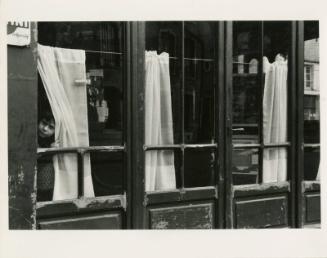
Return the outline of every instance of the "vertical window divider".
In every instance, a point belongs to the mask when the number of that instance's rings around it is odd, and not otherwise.
[[[296,71],[294,71],[296,78],[296,82],[294,86],[295,93],[296,97],[296,101],[293,113],[297,127],[294,129],[296,137],[294,140],[294,146],[295,158],[294,162],[295,166],[292,179],[294,185],[293,190],[293,194],[295,209],[296,214],[299,215],[294,219],[296,220],[295,227],[303,227],[305,219],[305,209],[304,205],[305,203],[303,191],[303,184],[302,186],[304,175],[303,160],[304,156],[303,139],[304,139],[303,128],[304,124],[303,109],[304,87],[304,77],[303,73],[304,69],[304,22],[298,20],[296,28],[296,50],[295,54],[297,58],[295,58],[295,64],[294,64]]]
[[[225,175],[225,159],[223,155],[225,152],[225,146],[224,142],[225,136],[224,134],[225,122],[224,116],[225,112],[225,104],[224,75],[224,56],[225,52],[224,45],[224,21],[219,21],[217,28],[218,44],[216,53],[216,63],[217,69],[216,78],[216,91],[217,93],[215,97],[216,99],[215,107],[216,113],[215,128],[216,140],[218,144],[216,162],[216,183],[218,186],[218,203],[216,219],[216,224],[218,228],[224,228],[224,197],[225,187],[224,183]]]
[[[291,78],[288,81],[288,107],[289,105],[288,114],[288,138],[291,144],[288,150],[288,171],[290,172],[288,175],[288,179],[290,182],[290,211],[289,222],[292,227],[296,227],[296,214],[297,205],[296,201],[297,197],[296,188],[296,178],[295,165],[294,167],[296,149],[295,145],[296,137],[296,121],[297,121],[295,113],[296,105],[296,91],[297,93],[296,84],[296,42],[297,34],[296,32],[297,28],[297,24],[293,21],[291,24],[291,47],[289,60],[288,67],[288,78]],[[293,92],[295,94],[289,94]]]
[[[132,179],[133,184],[132,193],[132,229],[139,229],[146,228],[148,222],[147,221],[146,207],[144,207],[144,202],[146,198],[145,189],[145,153],[143,149],[145,128],[144,124],[145,120],[144,103],[144,97],[145,91],[144,87],[145,69],[145,22],[139,22],[130,22],[130,34],[129,38],[130,50],[129,56],[131,62],[130,66],[131,102],[131,111],[133,115],[131,118],[131,123],[133,135],[132,144],[133,153],[131,162],[132,172]]]
[[[261,184],[263,180],[263,164],[264,146],[264,142],[263,121],[263,106],[264,82],[263,67],[264,45],[264,22],[262,21],[260,22],[259,39],[259,65],[258,69],[259,75],[260,90],[259,105],[259,127],[258,125],[259,133],[259,141],[260,145],[259,152],[259,168],[258,179],[258,183]]]
[[[124,142],[125,148],[124,154],[123,154],[126,159],[127,163],[124,167],[126,171],[123,173],[124,179],[123,178],[124,185],[124,190],[127,194],[126,195],[126,228],[132,228],[132,195],[132,169],[132,148],[131,148],[133,127],[131,113],[132,115],[131,82],[131,75],[130,77],[131,69],[131,62],[130,51],[131,47],[130,36],[130,22],[126,22],[122,24],[123,28],[122,30],[123,48],[124,53],[123,58],[123,83],[125,91],[125,95],[126,105],[122,105],[125,107],[124,114],[125,117],[124,124],[126,126]]]
[[[224,65],[225,69],[224,80],[225,81],[224,85],[225,97],[224,104],[225,108],[224,121],[225,125],[224,130],[224,135],[225,143],[224,147],[225,149],[224,153],[225,165],[224,169],[225,183],[224,205],[223,209],[225,214],[224,219],[224,228],[233,228],[233,202],[232,173],[232,153],[233,149],[232,144],[232,114],[233,109],[232,105],[233,95],[233,79],[232,75],[233,69],[233,65],[231,61],[233,60],[233,21],[225,21],[225,27],[226,32],[225,35],[225,42]]]
[[[185,141],[185,132],[184,134],[185,127],[184,129],[185,123],[184,118],[185,114],[184,109],[185,85],[185,63],[184,59],[185,55],[185,23],[186,22],[182,21],[182,39],[181,60],[182,78],[181,85],[182,83],[181,92],[181,140],[183,145]],[[185,149],[181,147],[181,168],[180,172],[181,178],[181,189],[183,190],[185,186]]]

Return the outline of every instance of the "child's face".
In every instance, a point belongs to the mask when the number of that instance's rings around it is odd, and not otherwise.
[[[38,129],[38,133],[40,137],[44,138],[53,136],[55,132],[55,124],[53,119],[43,119],[39,122]]]

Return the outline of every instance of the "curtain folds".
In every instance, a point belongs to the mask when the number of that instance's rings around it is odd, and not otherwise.
[[[263,70],[265,74],[265,81],[263,101],[263,129],[264,143],[281,143],[287,141],[287,75],[288,71],[287,62],[281,55],[277,55],[274,63],[270,63],[266,57],[263,58]],[[263,183],[286,181],[287,179],[287,152],[286,148],[270,148],[268,149],[264,149],[263,156]]]
[[[156,51],[146,51],[145,54],[145,136],[145,145],[152,145],[173,144],[173,126],[172,111],[171,90],[169,70],[169,55],[166,53],[161,53],[159,56]],[[145,170],[146,176],[145,185],[146,191],[175,189],[176,185],[174,161],[174,152],[170,150],[146,151],[145,156]]]
[[[85,81],[85,51],[50,47],[46,46],[38,45],[38,54],[37,65],[55,120],[55,141],[57,147],[84,147],[89,146],[88,128],[86,82],[75,83],[76,80]],[[77,198],[78,193],[77,158],[76,154],[60,154],[53,157],[55,177],[53,200],[59,200]],[[93,198],[94,194],[91,174],[90,155],[86,154],[84,160],[84,196]]]

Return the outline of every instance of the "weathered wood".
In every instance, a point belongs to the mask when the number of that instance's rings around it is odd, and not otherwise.
[[[116,152],[125,151],[127,147],[123,146],[91,146],[89,147],[65,147],[57,148],[59,147],[53,148],[39,148],[38,147],[37,152],[39,156],[44,155],[51,155],[61,153],[79,153],[84,152],[82,153],[93,152]]]
[[[183,202],[181,201],[190,200],[217,199],[218,197],[218,192],[216,188],[217,187],[210,186],[208,187],[187,188],[181,189],[177,189],[169,191],[161,192],[153,192],[149,193],[149,191],[145,196],[145,201],[144,205],[164,203]]]
[[[320,193],[319,192],[315,193],[305,194],[305,207],[306,205],[305,223],[315,223],[320,222],[321,218],[321,202]]]
[[[126,209],[126,196],[122,195],[118,195],[114,196],[108,196],[92,198],[86,198],[70,200],[58,201],[41,202],[37,203],[36,208],[36,214],[38,219],[40,218],[61,216],[69,214],[77,214],[81,212],[98,212],[102,210],[115,209]]]
[[[294,197],[296,198],[296,210],[294,211],[297,215],[296,216],[296,225],[294,226],[302,228],[305,220],[305,202],[303,194],[302,183],[304,176],[304,166],[303,162],[304,158],[304,151],[303,146],[304,138],[303,129],[304,125],[303,116],[304,82],[304,22],[299,20],[296,24],[296,58],[294,64],[296,71],[296,104],[292,107],[296,117],[295,121],[296,127],[295,132],[296,136],[296,142],[294,147],[294,151],[296,156],[294,161],[295,163],[295,168],[296,172],[294,180],[296,192]]]
[[[143,200],[145,188],[144,181],[145,183],[145,168],[144,161],[145,157],[143,148],[144,140],[144,110],[144,102],[145,92],[144,87],[145,65],[144,61],[145,57],[145,22],[131,22],[130,29],[130,41],[131,49],[130,56],[132,64],[131,65],[131,91],[132,121],[132,126],[133,138],[132,143],[133,147],[132,166],[132,173],[133,191],[132,195],[133,197],[133,228],[137,229],[141,229],[145,227],[145,217],[146,212],[143,206]]]
[[[235,197],[256,196],[268,194],[287,193],[290,191],[290,183],[288,182],[280,182],[276,183],[270,183],[260,184],[246,185],[239,185],[233,186],[233,193],[234,197]]]
[[[149,221],[151,229],[209,229],[214,228],[214,207],[213,203],[207,203],[203,204],[188,204],[180,206],[174,206],[158,208],[149,208]]]
[[[315,192],[319,192],[320,190],[320,181],[304,181],[303,184],[303,188],[305,192],[310,192],[314,191]]]
[[[8,46],[8,117],[8,151],[9,195],[9,229],[28,229],[35,228],[35,215],[36,191],[35,186],[36,178],[36,152],[37,144],[36,140],[37,124],[37,83],[36,60],[36,23],[31,22],[31,46],[23,47]]]
[[[242,199],[235,199],[235,205],[234,224],[236,228],[256,228],[279,227],[288,227],[288,199],[286,195],[282,196],[273,196],[264,198]]]
[[[233,58],[233,22],[227,21],[225,24],[225,35],[224,72],[224,77],[225,81],[224,86],[225,98],[224,105],[225,111],[224,118],[225,116],[224,145],[224,153],[219,153],[225,161],[224,182],[225,180],[225,192],[224,194],[225,198],[224,207],[223,207],[225,215],[225,228],[233,228],[233,209],[232,186],[232,157],[233,153],[232,144],[232,132],[233,92],[233,66],[232,62]]]
[[[126,21],[123,25],[123,33],[124,37],[123,44],[124,53],[125,53],[123,61],[124,66],[123,73],[124,96],[124,100],[126,104],[124,106],[124,124],[128,127],[124,131],[124,136],[123,138],[126,143],[125,158],[126,163],[124,175],[123,179],[124,189],[126,189],[127,194],[126,198],[126,203],[131,204],[126,207],[126,228],[132,228],[132,187],[133,178],[132,167],[132,156],[133,152],[132,147],[133,132],[132,113],[132,100],[131,77],[131,70],[132,66],[131,57],[131,23]]]
[[[216,219],[217,223],[216,224],[218,228],[224,228],[225,218],[224,206],[225,200],[224,196],[225,194],[225,185],[224,181],[225,175],[225,157],[223,153],[225,153],[225,86],[225,39],[225,22],[222,21],[218,22],[217,43],[218,47],[217,56],[217,87],[216,91],[218,96],[216,96],[218,105],[216,105],[215,110],[216,114],[218,114],[218,122],[216,128],[216,135],[218,138],[218,157],[216,160],[216,167],[218,168],[218,172],[216,178],[218,187],[219,195],[217,206]]]
[[[49,219],[39,220],[38,223],[38,229],[49,229],[53,230],[58,229],[60,230],[65,229],[65,230],[70,229],[122,229],[122,216],[120,212],[109,212],[111,213],[106,213],[95,215],[82,215],[69,217]]]
[[[290,223],[292,227],[296,227],[298,224],[298,216],[296,215],[296,211],[298,208],[298,193],[297,189],[298,185],[298,177],[297,175],[298,171],[295,164],[296,162],[296,158],[297,144],[296,140],[297,136],[297,113],[296,115],[297,107],[297,99],[296,95],[297,89],[297,85],[296,76],[297,72],[296,67],[296,33],[297,25],[295,22],[291,22],[291,47],[289,52],[288,71],[288,101],[288,121],[287,125],[288,131],[288,139],[290,140],[291,144],[288,155],[288,177],[290,181],[291,194],[290,209]]]

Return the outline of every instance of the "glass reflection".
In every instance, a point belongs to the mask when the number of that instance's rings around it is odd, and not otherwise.
[[[259,153],[258,149],[238,149],[233,151],[232,164],[232,172],[233,184],[236,185],[250,184],[254,184],[258,183],[259,160]]]
[[[214,70],[214,62],[216,55],[216,28],[214,23],[208,22],[185,22],[185,36],[184,40],[185,50],[184,67],[185,65],[184,110],[184,143],[209,143],[214,141],[215,97],[215,86],[216,84]]]
[[[233,25],[233,141],[238,142],[251,143],[258,142],[258,130],[259,124],[260,96],[261,89],[260,84],[259,65],[261,56],[260,49],[260,22],[235,22]]]
[[[320,89],[319,72],[320,68],[319,47],[319,21],[305,21],[304,24],[304,88],[303,111],[304,126],[303,130],[305,147],[304,150],[304,180],[320,180],[320,113]]]
[[[118,65],[112,63],[111,56],[110,54],[96,53],[86,53],[86,76],[87,80],[88,106],[89,132],[90,146],[103,145],[121,145],[123,140],[122,138],[123,124],[123,80],[122,82],[123,72],[122,67],[118,61]],[[120,61],[122,57],[118,55]]]

